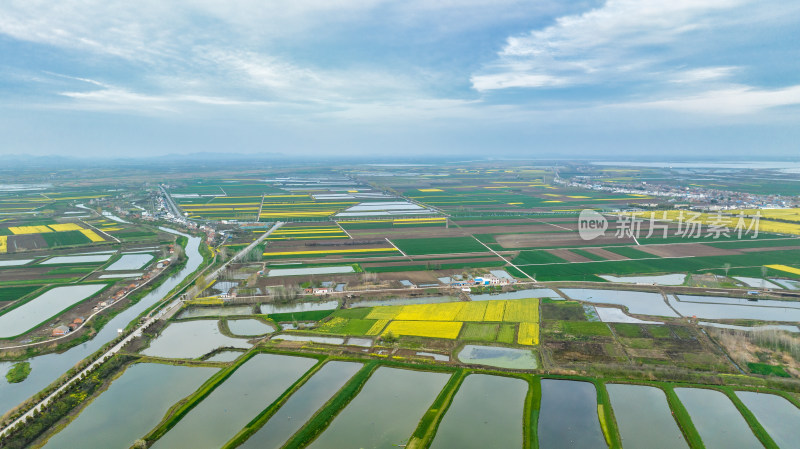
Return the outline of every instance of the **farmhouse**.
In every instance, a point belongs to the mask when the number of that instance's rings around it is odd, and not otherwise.
[[[453,287],[487,286],[488,285],[508,285],[514,282],[514,280],[507,277],[500,277],[493,274],[484,275],[468,279],[464,279],[458,276],[440,278],[440,281]]]
[[[52,336],[61,336],[65,335],[70,332],[70,328],[66,326],[62,325],[53,329],[52,334]]]

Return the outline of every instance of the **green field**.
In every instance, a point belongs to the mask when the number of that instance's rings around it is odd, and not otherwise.
[[[0,288],[0,301],[14,301],[40,288],[42,285],[23,285],[25,286],[9,287]]]
[[[780,366],[761,363],[749,362],[747,364],[748,368],[752,373],[757,374],[768,376],[791,377],[785,370],[784,368]]]
[[[536,279],[541,281],[564,280],[580,280],[603,281],[595,274],[624,275],[693,272],[693,273],[710,271],[721,272],[726,263],[734,267],[758,267],[771,264],[800,264],[800,252],[788,250],[736,255],[675,258],[576,263],[570,263],[547,265],[534,265],[526,266],[520,263],[520,257],[512,261],[528,274],[536,274]],[[523,257],[522,262],[530,260]]]
[[[392,241],[400,250],[409,255],[447,254],[481,252],[488,252],[488,250],[476,240],[470,237],[450,237],[448,238],[432,238],[410,239],[393,239]]]

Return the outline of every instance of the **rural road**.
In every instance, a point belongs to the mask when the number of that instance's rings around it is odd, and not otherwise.
[[[29,418],[33,416],[36,411],[40,411],[45,407],[63,391],[92,371],[105,361],[117,353],[127,344],[139,335],[151,325],[160,319],[170,316],[180,309],[183,300],[179,296],[153,316],[149,317],[142,325],[132,331],[123,339],[107,351],[96,360],[76,374],[50,394],[36,404],[25,413],[4,428],[0,430],[0,439],[4,436],[19,423],[23,423]],[[229,264],[238,260],[260,243],[273,232],[282,226],[284,222],[276,222],[273,227],[245,248],[208,276],[208,280],[214,280]]]
[[[174,216],[180,218],[184,218],[179,208],[175,204],[163,185],[159,185],[160,188],[165,198],[167,204]]]

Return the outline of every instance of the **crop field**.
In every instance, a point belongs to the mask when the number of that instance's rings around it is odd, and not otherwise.
[[[727,211],[728,214],[734,215],[743,214],[747,216],[753,216],[757,214],[766,219],[772,219],[785,221],[800,222],[800,208],[789,208],[787,209],[753,209],[735,210]]]
[[[402,229],[422,227],[445,227],[447,221],[447,217],[421,217],[417,218],[407,218],[359,220],[339,220],[337,223],[347,230],[366,229],[380,229],[391,228]]]
[[[456,339],[460,332],[463,323],[459,322],[449,321],[396,321],[392,320],[384,330],[383,335],[392,334],[400,336],[411,336],[448,339]]]
[[[58,191],[52,191],[48,190],[35,193],[25,192],[13,193],[0,192],[0,217],[9,217],[18,218],[29,215],[33,213],[44,213],[63,206],[68,203],[83,202],[87,202],[94,199],[105,198],[111,196],[102,190],[84,189],[62,189]]]
[[[784,265],[776,264],[778,265],[764,265],[768,268],[769,268],[783,272],[790,273],[796,275],[800,275],[800,268],[791,267]]]
[[[382,306],[365,309],[349,309],[337,311],[315,331],[330,334],[365,336],[386,335],[390,332],[397,336],[406,336],[451,339],[457,338],[470,341],[494,341],[506,343],[515,343],[514,338],[518,335],[516,343],[522,345],[537,345],[539,341],[539,299],[534,299],[438,303],[400,306]]]
[[[503,341],[512,342],[518,322],[521,327],[517,343],[523,345],[538,345],[539,319],[539,299],[520,299],[518,300],[507,300],[441,303],[399,306],[389,306],[375,307],[365,316],[366,320],[375,320],[366,335],[383,335],[392,330],[396,335],[425,336],[420,334],[417,327],[413,327],[415,334],[401,332],[391,323],[400,322],[405,323],[420,322],[426,325],[437,322],[458,323],[460,329],[461,324],[465,323],[465,333],[461,338],[470,340]],[[401,329],[413,329],[407,324],[402,324]]]
[[[375,321],[362,319],[350,319],[339,317],[335,317],[325,323],[317,329],[320,332],[333,334],[354,335],[369,335],[369,332],[376,323]]]
[[[607,274],[620,276],[637,274],[694,273],[712,272],[721,273],[726,263],[733,267],[752,267],[759,268],[766,265],[795,265],[800,264],[800,252],[788,250],[780,251],[758,252],[709,256],[693,256],[613,261],[532,265],[518,264],[519,268],[539,280],[573,280],[580,281],[589,280],[603,282],[595,274]]]
[[[160,241],[158,233],[139,225],[128,223],[123,223],[103,218],[89,218],[83,220],[86,224],[96,229],[101,233],[114,237],[124,242],[149,243],[155,243]]]
[[[528,181],[493,181],[479,177],[465,180],[464,185],[453,185],[450,179],[447,185],[433,183],[431,188],[418,188],[404,191],[404,195],[418,202],[460,215],[467,209],[472,212],[509,211],[559,211],[578,210],[588,207],[605,207],[610,204],[624,204],[652,199],[645,195],[629,194],[631,195],[593,192],[565,188],[545,183],[535,179]]]
[[[329,256],[352,257],[362,257],[394,255],[400,254],[395,247],[384,247],[382,248],[353,248],[345,249],[339,248],[337,249],[333,248],[322,250],[275,251],[265,251],[262,256],[269,258],[303,258],[310,257],[315,258]]]
[[[316,219],[328,219],[340,211],[350,206],[358,204],[358,201],[346,200],[326,200],[318,201],[314,199],[312,195],[308,195],[304,198],[281,199],[272,197],[265,197],[261,209],[259,216],[259,220],[266,221]]]
[[[350,237],[339,227],[335,225],[318,225],[302,226],[290,224],[282,227],[273,232],[266,240],[300,240],[323,239],[346,239]]]
[[[731,228],[725,233],[732,232],[739,232],[740,229],[743,235],[751,229],[755,230],[755,223],[754,219],[718,214],[714,214],[694,212],[689,212],[678,210],[653,212],[655,218],[661,220],[691,222],[699,223],[708,226]],[[800,224],[786,223],[764,219],[758,220],[758,232],[785,234],[800,235]],[[651,213],[640,212],[631,214],[639,218],[649,219]]]
[[[476,240],[470,237],[451,237],[453,238],[421,239],[393,239],[392,241],[400,250],[409,255],[445,254],[472,253],[488,252],[488,250]]]
[[[102,243],[108,241],[103,237],[99,235],[87,225],[79,223],[59,223],[53,220],[38,219],[34,221],[27,220],[22,224],[0,227],[0,236],[2,240],[0,244],[0,253],[13,253],[40,249],[82,245],[94,243]]]
[[[398,199],[375,190],[370,187],[345,178],[329,178],[300,177],[296,178],[279,178],[265,181],[228,179],[222,180],[199,181],[195,184],[172,188],[170,192],[173,199],[188,217],[196,219],[253,221],[328,221],[337,214],[362,203],[379,205],[387,201],[397,201]],[[373,212],[366,212],[365,217],[376,215],[405,215],[400,212],[393,212],[392,207],[385,211],[377,207],[366,207]],[[398,221],[395,226],[414,226],[409,222]],[[420,222],[426,224],[434,223]]]

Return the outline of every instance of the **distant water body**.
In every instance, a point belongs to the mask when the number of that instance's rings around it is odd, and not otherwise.
[[[800,162],[772,161],[749,161],[727,162],[704,162],[700,161],[690,162],[628,162],[592,162],[591,165],[610,166],[623,166],[638,167],[661,168],[708,168],[731,169],[781,169],[783,170],[800,169]]]

